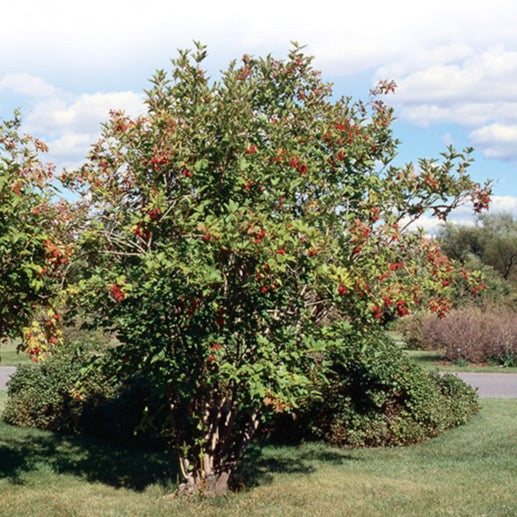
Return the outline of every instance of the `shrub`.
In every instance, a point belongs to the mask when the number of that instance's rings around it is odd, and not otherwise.
[[[161,417],[159,403],[148,382],[141,376],[136,375],[122,379],[116,379],[102,367],[102,363],[109,363],[111,354],[106,351],[106,339],[99,335],[81,333],[77,339],[56,349],[54,354],[48,357],[46,361],[20,367],[8,383],[8,401],[3,416],[6,421],[15,425],[40,428],[67,433],[82,433],[128,441],[145,437],[147,444],[152,437],[155,443],[161,436],[161,425],[153,426],[149,420],[144,432],[143,419],[150,413]],[[88,368],[93,362],[101,363],[101,368]],[[88,373],[83,375],[87,367]]]
[[[438,319],[436,315],[425,312],[418,312],[408,316],[397,322],[396,329],[402,333],[407,348],[413,350],[434,350],[441,347],[438,337],[436,322]]]
[[[509,365],[517,361],[517,321],[515,317],[515,312],[507,308],[491,306],[483,309],[475,307],[454,310],[445,318],[439,319],[432,315],[426,315],[415,317],[401,327],[401,329],[409,343],[425,350],[444,349],[447,359],[457,362],[464,361],[479,363],[488,361]]]
[[[278,418],[272,431],[273,438],[277,440],[308,439],[321,439],[340,446],[353,447],[407,445],[435,436],[451,427],[465,423],[479,409],[475,390],[453,375],[442,376],[426,372],[410,361],[397,345],[387,339],[379,337],[362,347],[355,343],[349,343],[344,354],[332,359],[332,381],[325,385],[320,385],[320,396],[306,402],[293,419],[288,415],[283,415]]]
[[[211,81],[202,69],[207,50],[197,43],[195,51],[180,51],[171,74],[158,70],[147,93],[145,116],[133,118],[114,111],[84,165],[78,171],[67,171],[61,180],[79,196],[75,268],[70,303],[98,325],[115,330],[124,347],[127,369],[148,368],[153,383],[167,399],[175,422],[176,444],[185,484],[181,490],[226,492],[228,480],[260,424],[275,408],[288,407],[305,394],[313,353],[328,342],[318,337],[328,316],[336,313],[358,332],[405,315],[427,301],[437,310],[446,310],[451,286],[466,281],[433,243],[418,233],[402,231],[399,221],[407,216],[412,220],[429,211],[442,219],[461,202],[473,199],[476,212],[487,207],[491,187],[477,185],[466,172],[471,162],[470,148],[460,153],[449,147],[438,160],[418,160],[418,165],[392,166],[398,143],[392,132],[393,111],[381,98],[396,87],[392,82],[382,80],[365,103],[332,97],[332,90],[296,44],[285,60],[245,56],[221,72],[219,81]]]

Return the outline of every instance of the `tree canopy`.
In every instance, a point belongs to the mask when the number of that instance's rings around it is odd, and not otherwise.
[[[448,256],[464,263],[474,256],[483,263],[490,266],[499,273],[504,280],[510,281],[517,286],[517,222],[511,213],[487,213],[479,216],[477,222],[474,226],[457,225],[449,223],[444,226],[439,235],[444,250]]]

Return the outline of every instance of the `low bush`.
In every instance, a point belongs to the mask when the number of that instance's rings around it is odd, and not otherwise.
[[[320,396],[306,401],[295,415],[295,419],[288,415],[280,415],[276,420],[271,432],[273,438],[281,441],[322,439],[333,444],[348,447],[383,446],[405,445],[418,442],[437,435],[449,428],[466,422],[479,409],[476,391],[454,376],[428,373],[409,360],[396,344],[382,336],[363,343],[351,342],[331,359],[332,381],[325,385],[318,385]]]
[[[433,315],[423,315],[414,317],[400,328],[410,346],[428,350],[443,349],[447,358],[451,361],[476,363],[493,362],[509,366],[517,363],[517,320],[515,311],[497,306],[484,307],[486,308],[470,307],[451,311],[446,318],[440,319]]]
[[[110,362],[112,350],[99,335],[82,333],[75,339],[57,350],[43,362],[20,366],[8,383],[8,401],[2,417],[13,425],[42,428],[65,433],[80,433],[100,436],[129,442],[144,438],[146,442],[159,440],[161,434],[161,426],[141,425],[147,414],[159,414],[160,400],[155,397],[151,387],[144,377],[136,375],[130,378],[121,379],[109,374],[102,366]],[[88,368],[92,361],[98,363],[96,368]]]
[[[313,393],[317,393],[301,403],[294,415],[279,414],[267,431],[274,439],[283,441],[321,439],[340,446],[355,447],[411,444],[438,434],[448,428],[465,422],[478,409],[476,392],[455,377],[427,373],[411,362],[395,343],[384,337],[369,338],[362,342],[343,340],[330,356],[321,361],[321,368],[329,368],[331,381],[325,384],[315,375]],[[83,337],[59,349],[45,362],[23,366],[14,374],[8,386],[8,401],[4,414],[5,421],[20,426],[31,426],[63,432],[91,434],[126,442],[162,445],[171,437],[163,430],[169,429],[165,404],[142,375],[116,380],[99,368],[90,369],[86,376],[82,372],[92,361],[112,363],[114,359],[104,343]],[[79,380],[81,391],[74,391]]]
[[[417,312],[399,320],[396,326],[396,330],[400,332],[403,336],[406,348],[412,350],[434,350],[440,348],[442,345],[439,339],[438,329],[436,323],[439,320],[435,313]]]

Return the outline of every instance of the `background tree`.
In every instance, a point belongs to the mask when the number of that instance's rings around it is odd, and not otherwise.
[[[465,280],[434,244],[420,235],[401,231],[400,222],[432,208],[441,219],[466,198],[473,199],[479,211],[488,203],[489,190],[473,183],[466,172],[471,160],[467,154],[448,149],[439,160],[425,160],[399,168],[390,165],[398,145],[391,132],[392,110],[378,97],[394,89],[393,83],[381,82],[367,104],[346,98],[332,101],[330,87],[311,66],[311,60],[296,46],[285,61],[244,56],[241,63],[232,62],[218,81],[209,81],[201,67],[206,51],[200,44],[194,53],[180,52],[170,79],[164,71],[157,71],[147,95],[147,115],[134,119],[115,111],[82,169],[64,176],[65,183],[83,196],[90,213],[81,232],[76,284],[71,291],[93,322],[115,331],[121,343],[116,368],[143,371],[167,397],[186,489],[225,492],[230,474],[259,425],[272,412],[292,409],[309,388],[311,375],[322,374],[320,364],[329,347],[338,347],[343,334],[368,335],[386,319],[403,316],[422,303],[443,314],[452,284]]]
[[[448,223],[444,225],[438,236],[442,248],[447,256],[459,262],[470,269],[482,272],[484,277],[484,283],[488,288],[483,297],[496,302],[506,301],[507,303],[514,304],[517,293],[517,223],[511,213],[489,213],[478,216],[475,226],[467,226]]]
[[[20,133],[20,118],[17,112],[12,120],[0,122],[0,338],[7,339],[24,335],[26,345],[35,357],[59,342],[60,316],[52,306],[62,281],[62,272],[68,261],[70,250],[61,242],[60,223],[65,204],[51,202],[52,195],[56,193],[52,185],[53,167],[42,163],[39,158],[39,154],[47,151],[46,145],[42,141]]]

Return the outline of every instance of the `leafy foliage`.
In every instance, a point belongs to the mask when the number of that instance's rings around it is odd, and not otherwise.
[[[24,330],[25,346],[36,356],[58,344],[60,336],[60,316],[53,306],[62,285],[63,277],[71,252],[65,238],[64,223],[66,219],[66,202],[53,202],[52,197],[56,192],[52,182],[54,172],[52,165],[44,165],[38,155],[47,151],[46,145],[39,140],[20,133],[20,118],[17,112],[12,120],[0,122],[0,338],[6,339],[20,336]]]
[[[147,446],[152,442],[165,442],[166,438],[162,435],[164,420],[157,425],[151,422],[150,413],[157,419],[160,414],[160,404],[164,403],[163,398],[153,392],[148,382],[137,375],[131,378],[116,378],[108,374],[106,367],[109,363],[112,347],[107,346],[108,339],[100,334],[81,332],[79,338],[59,347],[44,361],[19,367],[8,383],[8,401],[3,416],[8,423],[24,427],[36,427],[66,433],[80,433],[116,439],[119,444],[144,440]],[[141,425],[146,419],[148,425],[144,431]],[[98,368],[92,368],[92,362],[97,364]]]
[[[361,347],[350,339],[334,348],[339,357],[330,362],[319,363],[327,370],[326,375],[315,377],[317,395],[303,401],[293,414],[279,413],[266,429],[275,441],[323,439],[331,443],[349,447],[407,445],[436,435],[447,428],[465,423],[478,408],[476,392],[454,376],[428,374],[410,362],[396,345],[384,338],[370,339]],[[138,375],[123,380],[112,377],[102,368],[91,369],[92,357],[105,366],[111,364],[110,349],[106,350],[106,338],[98,335],[81,333],[81,339],[61,347],[43,363],[21,367],[10,380],[8,404],[3,416],[8,423],[25,427],[37,427],[61,432],[87,434],[115,439],[119,443],[157,444],[163,447],[174,438],[174,429],[167,420],[166,401],[162,393],[155,392],[146,379]],[[80,390],[76,384],[83,379]]]
[[[480,214],[476,225],[471,227],[451,224],[446,224],[441,231],[439,236],[445,253],[450,257],[466,264],[471,264],[476,261],[491,267],[506,281],[515,289],[517,288],[517,229],[517,223],[511,213]]]
[[[422,304],[441,314],[448,309],[452,284],[466,281],[433,243],[398,226],[405,216],[414,219],[429,208],[442,219],[464,199],[473,199],[478,210],[486,206],[490,189],[473,183],[467,173],[470,149],[460,154],[450,147],[439,160],[424,160],[399,168],[390,165],[398,147],[390,128],[393,112],[379,97],[393,90],[393,83],[381,82],[367,103],[331,98],[331,88],[311,66],[311,60],[295,46],[285,61],[244,56],[240,65],[233,61],[218,81],[210,81],[200,66],[207,53],[199,44],[195,52],[180,52],[170,79],[164,71],[157,71],[147,95],[148,114],[134,120],[114,111],[88,161],[79,171],[64,174],[63,181],[83,196],[88,214],[80,234],[75,283],[69,294],[92,322],[115,331],[121,343],[113,370],[142,371],[168,400],[182,469],[189,489],[207,488],[225,492],[228,477],[260,423],[276,412],[292,410],[313,389],[310,380],[317,358],[343,329],[362,336],[387,320],[404,316]],[[327,326],[342,321],[330,332]]]
[[[475,391],[459,379],[451,375],[442,376],[426,372],[409,360],[399,347],[382,335],[359,343],[349,337],[336,345],[324,383],[318,378],[320,397],[307,400],[295,414],[294,420],[289,416],[279,417],[273,430],[273,437],[280,440],[322,439],[341,446],[352,447],[404,445],[418,442],[437,435],[446,429],[465,423],[479,408]]]

